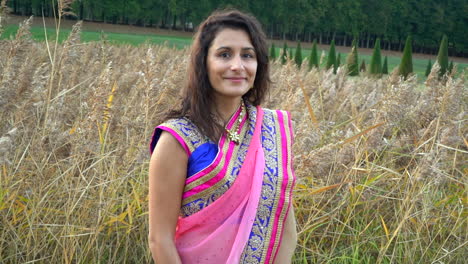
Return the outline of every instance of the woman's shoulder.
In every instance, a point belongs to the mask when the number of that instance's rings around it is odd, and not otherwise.
[[[262,107],[262,109],[265,113],[269,112],[267,113],[273,113],[277,112],[288,113],[289,115],[289,111],[281,109],[273,109]]]
[[[263,118],[263,133],[266,138],[270,138],[274,141],[275,139],[277,143],[282,148],[286,150],[292,147],[294,136],[294,132],[293,128],[294,126],[292,121],[290,111],[285,110],[262,108],[264,113]]]
[[[276,109],[270,109],[262,106],[258,106],[260,108],[261,108],[264,114],[264,116],[276,116],[280,115],[290,119],[291,114],[290,113],[290,112],[286,110]],[[248,111],[255,114],[257,112],[257,106],[255,106],[248,102],[246,103]]]
[[[268,127],[275,127],[282,131],[286,131],[288,134],[293,132],[294,123],[291,118],[291,114],[290,112],[286,110],[274,109],[265,108],[261,107],[264,113],[263,123]]]
[[[200,145],[206,142],[206,137],[201,133],[197,127],[189,118],[185,117],[179,117],[166,120],[155,128],[153,134],[150,145],[150,150],[154,149],[155,146],[162,132],[165,131],[171,134],[180,143],[187,153],[190,156],[193,151]]]
[[[166,127],[171,128],[177,130],[192,129],[196,129],[196,126],[186,117],[180,117],[176,118],[172,118],[165,121],[157,126],[158,127]]]
[[[264,111],[264,116],[268,118],[272,118],[276,121],[286,122],[290,122],[291,120],[291,113],[288,111],[287,110],[275,109],[263,108],[262,106],[263,113]]]

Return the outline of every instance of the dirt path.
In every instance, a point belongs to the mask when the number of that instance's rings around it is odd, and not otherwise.
[[[193,32],[188,32],[160,29],[158,28],[142,27],[127,25],[123,25],[103,23],[84,21],[82,29],[84,31],[100,31],[116,33],[131,34],[152,34],[166,36],[186,37],[190,38],[193,36]],[[41,17],[35,17],[33,20],[33,26],[43,26],[45,20],[46,27],[55,27],[55,22],[53,18],[44,18],[44,22]],[[7,24],[18,24],[29,17],[10,15],[7,19]],[[431,55],[418,53],[413,53],[413,58],[428,60],[426,59],[430,59],[433,61],[436,59],[436,55]],[[78,21],[72,20],[62,20],[61,25],[63,28],[70,29]],[[401,57],[403,53],[395,51],[390,51],[382,50],[382,56],[390,56]],[[468,63],[468,58],[451,57],[448,59],[458,63]],[[343,53],[348,53],[351,48],[342,46],[336,46],[336,51]],[[359,53],[371,56],[373,49],[359,48]],[[280,40],[270,40],[270,44],[272,42],[278,47],[282,47],[284,41]],[[318,49],[329,50],[329,45],[318,45]],[[303,48],[311,48],[312,44],[305,42],[301,44]],[[290,41],[287,41],[289,47],[296,47],[296,42]]]

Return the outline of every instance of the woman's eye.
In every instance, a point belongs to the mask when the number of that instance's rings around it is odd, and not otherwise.
[[[226,52],[224,52],[218,55],[221,57],[224,58],[229,58],[230,56],[230,54]]]
[[[237,56],[235,55],[234,55],[229,52],[221,52],[223,53],[219,53],[218,56],[219,57],[224,59],[231,58],[233,56]],[[244,54],[240,54],[241,58],[245,58],[247,59],[254,58],[255,56],[254,54],[248,53],[242,53]]]

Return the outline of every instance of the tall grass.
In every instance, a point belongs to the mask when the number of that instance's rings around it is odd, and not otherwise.
[[[188,52],[161,46],[112,46],[103,42],[81,43],[78,23],[65,42],[52,49],[44,43],[31,41],[26,21],[13,39],[0,41],[0,215],[0,263],[148,263],[151,259],[147,244],[147,193],[148,143],[154,126],[160,122],[159,113],[173,105],[186,77],[184,65],[188,64]],[[395,76],[378,79],[348,78],[341,67],[335,76],[332,71],[300,70],[290,61],[285,65],[275,62],[272,66],[273,87],[265,107],[291,110],[295,128],[294,161],[298,179],[295,194],[295,204],[299,235],[294,263],[464,263],[467,255],[467,202],[468,144],[466,71],[456,78],[449,76],[444,81],[438,81],[436,68],[423,86],[413,78],[405,81]]]

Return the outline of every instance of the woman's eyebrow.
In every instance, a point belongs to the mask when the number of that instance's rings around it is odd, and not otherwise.
[[[220,50],[225,49],[230,50],[233,48],[226,46],[223,46],[219,47],[215,50]],[[240,50],[250,50],[254,51],[256,50],[252,47],[245,47]]]
[[[232,48],[225,46],[220,46],[222,47],[218,47],[216,50],[226,49],[230,50]]]

